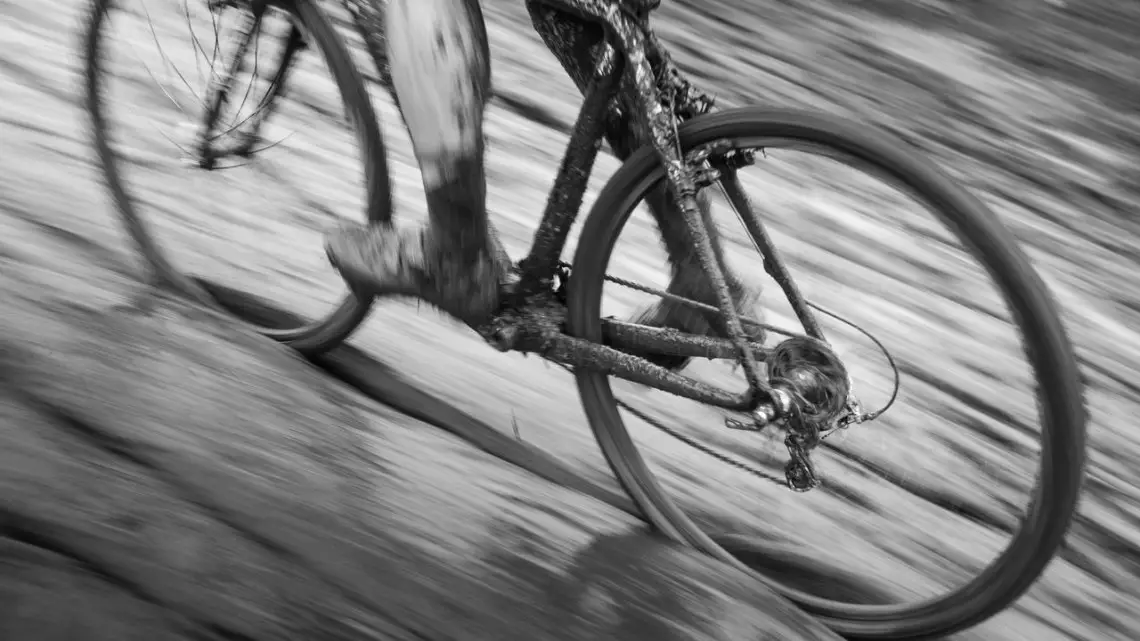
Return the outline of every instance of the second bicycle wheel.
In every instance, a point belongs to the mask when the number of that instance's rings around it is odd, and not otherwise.
[[[775,547],[803,546],[805,556],[844,566],[845,574],[873,577],[894,602],[875,602],[760,573],[760,577],[838,633],[856,639],[933,639],[972,626],[1007,608],[1031,586],[1057,552],[1076,507],[1085,456],[1085,413],[1077,365],[1053,300],[1012,237],[983,205],[924,161],[870,130],[840,119],[789,111],[737,109],[698,118],[680,127],[685,154],[713,142],[753,154],[754,164],[732,172],[739,180],[712,182],[707,189],[725,188],[726,197],[711,204],[730,213],[718,220],[729,264],[751,280],[765,273],[754,247],[755,227],[731,237],[734,184],[748,192],[808,299],[822,303],[875,334],[894,355],[904,378],[900,408],[875,421],[851,427],[816,450],[823,486],[802,495],[760,481],[781,479],[785,453],[780,440],[727,429],[721,412],[645,387],[620,402],[616,394],[637,386],[582,367],[575,372],[586,415],[612,470],[651,523],[672,539],[751,571],[722,544],[741,544],[747,531],[778,542]],[[632,156],[603,188],[582,230],[569,282],[568,333],[595,342],[603,342],[603,316],[636,317],[638,293],[617,287],[655,272],[646,262],[658,245],[652,221],[636,212],[644,197],[665,179],[655,152],[645,148]],[[847,365],[857,395],[871,409],[891,395],[892,374],[853,327],[821,318],[823,333]],[[711,361],[696,361],[684,373],[737,392],[748,389],[740,375]],[[767,322],[784,327],[797,322],[773,284],[762,299]]]
[[[254,325],[259,332],[307,354],[335,347],[365,319],[372,301],[354,296],[325,259],[322,235],[345,219],[387,220],[391,210],[388,173],[379,127],[369,96],[349,50],[322,10],[311,0],[92,0],[84,42],[86,101],[103,176],[130,236],[155,278],[216,307],[217,303],[200,282],[249,293],[305,318],[296,326]]]

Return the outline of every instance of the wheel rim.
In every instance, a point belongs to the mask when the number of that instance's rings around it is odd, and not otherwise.
[[[199,279],[188,276],[178,267],[167,246],[157,238],[156,226],[151,219],[160,214],[135,194],[124,172],[124,167],[133,171],[128,155],[118,148],[122,132],[122,122],[112,123],[108,113],[108,47],[116,40],[115,23],[122,22],[121,15],[129,12],[129,2],[118,0],[94,0],[85,43],[87,83],[86,104],[94,134],[93,138],[105,182],[136,249],[142,253],[154,278],[201,303],[220,311],[237,312],[220,304]],[[296,326],[280,327],[245,320],[259,333],[303,351],[321,351],[329,346],[330,336],[347,333],[367,316],[372,300],[356,298],[328,266],[330,291],[344,291],[343,295],[325,312]],[[325,80],[334,84],[334,94],[340,99],[356,149],[349,157],[364,161],[355,166],[364,166],[365,199],[350,211],[365,210],[371,220],[388,214],[386,176],[374,157],[364,151],[377,144],[358,123],[374,120],[370,107],[352,103],[337,84],[331,63],[310,38],[309,50],[300,52],[300,56],[317,58],[323,63]],[[278,13],[286,13],[293,24],[301,24],[300,11],[310,9],[305,3],[289,4],[287,10],[283,4]],[[239,107],[233,123],[246,127],[265,119],[256,112],[241,115]],[[317,236],[312,244],[312,252],[324,256]],[[184,81],[189,74],[175,70],[175,74]],[[183,0],[183,5],[189,13],[189,0]],[[247,91],[242,97],[243,105],[249,98]],[[264,241],[271,244],[274,239],[268,236]],[[281,142],[270,142],[268,147],[274,147]],[[255,155],[266,149],[254,149]],[[144,6],[147,19],[152,17]]]
[[[1067,399],[1042,398],[1040,393],[1037,400],[1044,413],[1038,472],[1043,481],[1034,488],[1023,524],[1001,554],[969,582],[946,594],[910,604],[878,606],[854,605],[821,599],[759,577],[837,631],[855,636],[882,635],[884,624],[909,619],[909,624],[893,625],[892,639],[925,634],[923,628],[944,626],[957,615],[971,617],[967,625],[993,613],[964,612],[975,597],[989,594],[1003,598],[1022,591],[1039,575],[1040,564],[1024,557],[1042,549],[1054,550],[1060,538],[1056,527],[1025,527],[1044,520],[1055,524],[1058,514],[1069,513],[1075,501],[1073,478],[1054,479],[1052,469],[1079,470],[1084,445],[1068,453],[1053,447],[1060,429],[1083,435],[1083,414]],[[593,397],[597,403],[586,403],[588,417],[607,454],[619,447],[635,454],[635,461],[610,461],[615,472],[639,505],[646,506],[652,523],[667,523],[666,534],[738,567],[746,568],[702,531],[661,490],[654,477],[649,488],[665,501],[654,504],[640,487],[647,465],[627,433],[607,376],[582,370],[576,375],[584,397]],[[591,248],[601,261],[576,260],[571,286],[571,333],[594,342],[601,339],[602,280],[619,235],[637,203],[663,174],[661,168],[645,169],[653,164],[649,152],[641,152],[627,164],[641,168],[634,179],[627,175],[620,206],[606,202],[619,212],[595,236]],[[1034,326],[1057,319],[1050,299],[1010,297],[1009,265],[986,265],[1012,313],[1020,335],[1057,335],[1055,328]],[[718,123],[731,123],[732,112],[724,112],[681,129],[686,150],[728,134],[716,135]],[[1074,371],[1070,363],[1052,363],[1052,356],[1071,358],[1071,347],[1066,342],[1052,347],[1049,354],[1027,354],[1037,379],[1048,376],[1051,366],[1065,379]],[[786,117],[788,113],[752,111],[754,129]],[[826,130],[832,126],[828,120],[807,118],[807,124],[798,128],[810,143],[813,128]],[[1011,566],[1026,567],[1033,576],[1023,577],[1000,576],[1001,569]],[[858,142],[889,158],[894,150],[884,149],[873,139]],[[988,242],[986,237],[978,239],[979,229],[964,229],[965,236],[975,244]],[[1080,389],[1075,379],[1054,382],[1053,388]],[[624,426],[616,436],[598,428],[607,424]],[[1041,499],[1047,495],[1059,498],[1058,504],[1047,504]],[[1083,444],[1083,438],[1073,437],[1076,444]],[[958,196],[952,186],[944,189]],[[813,141],[826,144],[835,140]],[[860,152],[858,147],[846,151]]]

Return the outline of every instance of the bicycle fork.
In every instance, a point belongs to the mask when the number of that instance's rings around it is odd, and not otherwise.
[[[210,80],[204,101],[205,109],[195,142],[196,163],[202,169],[214,169],[219,158],[229,155],[248,156],[254,153],[253,147],[258,140],[261,127],[276,105],[278,100],[284,96],[287,77],[297,53],[306,47],[302,30],[294,24],[290,24],[290,31],[273,76],[266,91],[253,113],[228,127],[223,131],[219,131],[218,122],[224,107],[229,101],[235,78],[243,72],[247,55],[254,39],[260,36],[261,24],[268,9],[268,0],[255,0],[249,3],[223,2],[211,3],[211,11],[222,11],[230,5],[245,12],[245,20],[235,37],[239,39],[231,60],[222,72],[215,74],[211,60]],[[243,127],[239,144],[219,147],[217,141]],[[251,78],[251,83],[258,79]]]

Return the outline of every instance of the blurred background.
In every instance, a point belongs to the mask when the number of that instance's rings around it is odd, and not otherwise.
[[[655,25],[680,67],[723,108],[751,104],[823,110],[867,122],[914,147],[983,199],[1019,239],[1062,307],[1088,387],[1090,462],[1084,500],[1063,550],[1038,584],[1012,609],[956,639],[1130,639],[1140,627],[1140,480],[1133,464],[1140,450],[1132,425],[1140,408],[1136,204],[1140,199],[1140,42],[1140,5],[1125,1],[664,0]],[[756,533],[864,578],[898,599],[929,596],[976,573],[999,551],[1020,519],[1034,475],[1037,427],[1032,382],[1009,317],[983,271],[919,203],[833,160],[773,148],[745,180],[808,297],[873,333],[899,361],[903,381],[899,405],[882,420],[840,435],[819,453],[823,489],[799,496],[760,478],[783,469],[781,439],[726,432],[721,413],[625,383],[614,384],[621,399],[641,412],[626,419],[663,481],[702,523],[721,531]],[[228,41],[202,3],[127,0],[108,45],[107,106],[132,189],[179,267],[311,315],[333,305],[343,288],[325,262],[320,236],[343,218],[359,219],[363,201],[360,156],[320,56],[306,56],[255,154],[208,173],[186,163],[202,81],[216,64],[213,41]],[[0,279],[10,340],[58,362],[85,386],[90,356],[71,337],[101,336],[84,310],[106,311],[138,296],[138,265],[99,177],[82,102],[80,42],[84,3],[0,0],[0,164]],[[590,481],[617,490],[582,414],[571,375],[539,361],[493,352],[469,331],[412,302],[381,303],[351,342],[415,387],[561,461]],[[487,122],[490,213],[512,255],[528,248],[581,99],[532,29],[521,0],[485,0],[495,91]],[[483,478],[501,509],[536,510],[520,497],[520,480],[497,472],[473,450],[450,442],[375,448],[409,475],[425,452],[440,469],[418,480],[439,490],[421,511],[390,497],[381,506],[404,515],[408,532],[424,533],[456,526],[458,509],[492,510],[465,494],[465,479]],[[418,172],[397,112],[341,7],[326,2],[368,80],[386,144],[399,217],[412,221],[425,216]],[[226,382],[241,379],[237,364],[194,370],[175,361],[163,374],[178,386],[147,401],[172,417],[178,408],[244,404]],[[659,288],[668,278],[649,215],[639,211],[619,242],[610,274]],[[891,372],[870,341],[849,326],[824,322],[851,369],[857,390],[872,409],[889,397]],[[43,478],[11,465],[4,481],[6,519],[33,512]],[[730,211],[717,220],[730,243],[729,260],[751,281],[764,284],[762,265]],[[605,313],[625,318],[652,301],[645,295],[608,288]],[[795,330],[794,315],[768,282],[760,305],[766,321]],[[376,432],[392,435],[415,422],[355,400]],[[733,467],[668,435],[657,424],[687,435],[743,465]],[[606,152],[597,163],[586,208],[619,162]],[[139,374],[120,368],[94,384],[121,391],[136,385]],[[728,385],[740,373],[699,362],[692,373]],[[257,110],[259,85],[228,117],[237,124]],[[219,350],[257,350],[218,335],[207,341]],[[177,351],[175,332],[145,339]],[[96,415],[91,392],[70,411]],[[452,553],[425,546],[420,552],[440,564]],[[174,440],[166,445],[191,460],[197,451]],[[180,390],[180,369],[204,378]],[[585,518],[560,499],[565,520]],[[199,384],[218,396],[194,397]]]

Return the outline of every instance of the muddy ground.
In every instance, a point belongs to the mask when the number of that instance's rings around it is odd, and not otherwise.
[[[632,517],[600,500],[535,477],[433,427],[390,410],[218,316],[151,295],[99,181],[81,108],[78,46],[81,4],[2,1],[0,79],[4,177],[0,192],[4,344],[3,580],[9,619],[25,626],[15,638],[69,638],[69,626],[86,626],[108,637],[300,638],[322,632],[339,637],[581,638],[609,634],[733,639],[765,627],[778,638],[827,638],[755,582],[649,540]],[[1138,132],[1136,46],[1125,35],[1140,17],[1109,2],[972,4],[867,2],[666,2],[657,25],[683,67],[728,106],[752,103],[821,109],[871,122],[923,151],[985,200],[1021,240],[1061,304],[1089,386],[1091,464],[1082,508],[1061,556],[1017,606],[957,639],[1124,639],[1137,628],[1139,487],[1132,463],[1140,448],[1131,426],[1138,407],[1135,269]],[[1026,366],[999,300],[944,232],[909,205],[842,169],[774,154],[753,184],[763,188],[771,224],[810,297],[850,317],[884,341],[903,365],[902,405],[882,421],[844,435],[820,454],[825,488],[797,496],[695,451],[630,417],[667,484],[710,525],[794,546],[867,581],[865,589],[913,599],[957,582],[993,557],[1016,522],[1031,480],[1035,417]],[[319,234],[334,216],[356,216],[356,168],[332,119],[337,106],[310,73],[294,97],[306,126],[256,165],[208,176],[181,168],[162,134],[182,118],[152,83],[151,73],[171,78],[136,31],[118,67],[120,109],[132,99],[130,127],[133,178],[181,265],[299,312],[317,312],[338,289],[321,256]],[[379,305],[351,343],[412,387],[561,461],[584,480],[617,491],[582,415],[569,374],[530,359],[494,353],[469,333],[429,310],[398,302]],[[510,251],[526,249],[578,103],[573,87],[529,29],[521,2],[486,2],[497,96],[488,115],[491,211]],[[769,474],[784,463],[779,442],[724,434],[719,413],[619,384],[623,399]],[[388,98],[374,86],[402,217],[423,216],[410,147]],[[664,284],[652,230],[642,215],[612,264],[615,275]],[[889,373],[855,331],[829,325],[871,402],[884,399]],[[768,321],[789,326],[790,316],[770,288],[764,297]],[[606,301],[613,314],[628,314],[643,300],[616,290]],[[618,162],[601,157],[586,206]],[[177,33],[179,14],[155,11],[160,33]],[[691,582],[645,592],[635,586],[680,577]],[[742,240],[730,252],[742,266],[749,256]],[[658,617],[685,605],[698,616]],[[727,373],[700,364],[699,374],[725,378]]]

